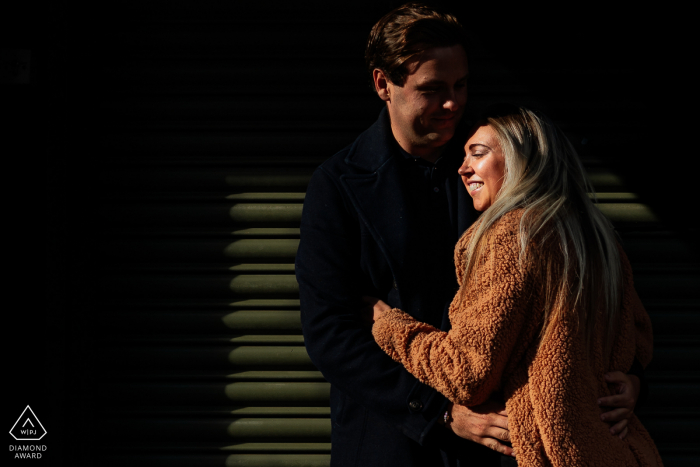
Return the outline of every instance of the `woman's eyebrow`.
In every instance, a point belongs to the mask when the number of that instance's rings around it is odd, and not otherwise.
[[[477,146],[482,146],[486,148],[491,149],[490,147],[482,143],[474,143],[470,145],[469,146],[470,151],[473,148]]]

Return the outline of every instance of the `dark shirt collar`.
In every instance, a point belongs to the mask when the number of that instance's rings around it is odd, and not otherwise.
[[[437,159],[434,163],[420,157],[413,156],[406,151],[397,143],[396,144],[400,154],[407,160],[412,161],[424,167],[430,167],[442,165],[441,163],[445,160],[451,158],[448,156],[446,157],[450,148],[446,148],[442,155]]]

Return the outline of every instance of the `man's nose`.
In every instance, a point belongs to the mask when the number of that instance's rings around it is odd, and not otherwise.
[[[458,103],[455,95],[453,94],[446,99],[443,106],[444,108],[453,112],[459,109],[459,103]]]
[[[458,93],[451,89],[445,97],[445,100],[443,104],[443,108],[450,111],[454,112],[460,108],[459,98]]]

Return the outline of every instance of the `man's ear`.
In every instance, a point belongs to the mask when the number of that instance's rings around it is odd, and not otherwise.
[[[389,102],[391,98],[391,90],[390,88],[392,84],[383,71],[379,69],[374,69],[373,74],[373,79],[375,90],[380,98],[384,101]]]

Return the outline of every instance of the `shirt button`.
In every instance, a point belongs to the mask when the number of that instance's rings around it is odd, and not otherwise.
[[[434,187],[434,192],[437,193],[439,192],[439,188],[438,187]]]
[[[422,409],[423,407],[423,405],[421,401],[419,400],[411,400],[409,404],[409,408],[413,411],[418,411]]]

